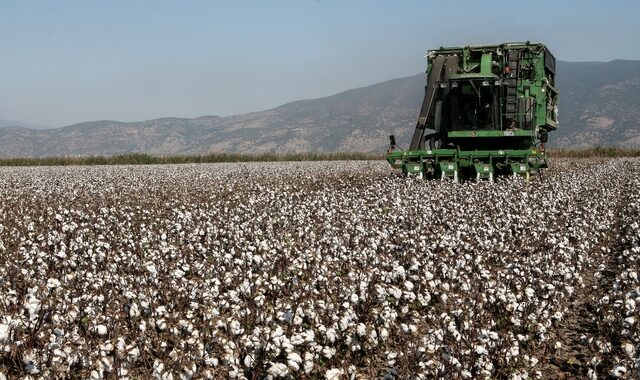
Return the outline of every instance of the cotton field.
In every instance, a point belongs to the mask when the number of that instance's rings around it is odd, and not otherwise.
[[[550,169],[529,184],[510,179],[494,183],[425,182],[417,178],[403,178],[382,162],[333,162],[41,168],[1,168],[0,175],[0,378],[147,378],[170,379],[211,378],[264,379],[395,379],[556,378],[567,375],[585,378],[640,378],[640,159],[584,160],[554,160]]]

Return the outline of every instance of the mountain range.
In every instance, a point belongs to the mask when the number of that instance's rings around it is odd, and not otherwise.
[[[121,154],[134,152],[167,155],[219,152],[259,153],[322,152],[383,152],[388,144],[388,135],[395,134],[399,145],[407,145],[414,128],[424,92],[425,74],[419,74],[346,91],[324,98],[296,101],[268,110],[226,117],[206,116],[195,118],[164,118],[138,122],[92,121],[54,129],[38,129],[18,125],[6,126],[6,122],[0,123],[0,157],[84,156]],[[556,84],[560,92],[560,127],[550,135],[549,145],[553,147],[576,147],[609,146],[640,148],[640,61],[616,60],[609,62],[558,62]]]

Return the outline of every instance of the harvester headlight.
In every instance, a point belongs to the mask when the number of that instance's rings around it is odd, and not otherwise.
[[[482,81],[482,86],[488,86],[490,85],[489,81]]]
[[[451,84],[451,88],[456,88],[458,87],[458,83],[456,82],[452,82]]]
[[[448,88],[448,83],[441,83],[440,86],[442,88]]]

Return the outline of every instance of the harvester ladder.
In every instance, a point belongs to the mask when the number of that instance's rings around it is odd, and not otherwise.
[[[516,120],[517,104],[517,81],[519,69],[519,51],[515,50],[510,50],[507,54],[509,73],[509,79],[507,79],[506,94],[506,105],[507,127],[511,127],[512,122]]]

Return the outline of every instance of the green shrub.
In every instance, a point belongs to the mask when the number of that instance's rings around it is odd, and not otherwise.
[[[382,160],[384,156],[367,153],[354,153],[340,152],[338,153],[295,153],[279,154],[273,153],[251,154],[229,153],[212,153],[201,155],[185,155],[167,156],[136,153],[108,156],[57,157],[27,158],[6,158],[0,159],[0,166],[57,166],[80,165],[130,165],[163,164],[207,163],[230,162],[259,162],[282,161],[324,161],[347,160]]]

